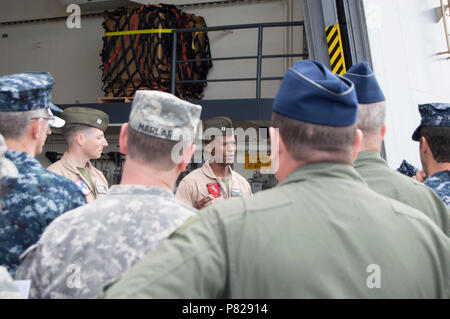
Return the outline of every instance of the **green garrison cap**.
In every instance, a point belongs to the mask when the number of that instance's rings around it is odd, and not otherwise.
[[[84,125],[92,127],[105,131],[109,123],[109,116],[104,112],[96,109],[83,107],[71,107],[64,109],[61,117],[66,121],[66,125],[71,124],[77,124]]]
[[[205,120],[203,124],[204,135],[203,137],[207,140],[211,138],[211,134],[215,134],[215,131],[220,131],[223,137],[224,136],[230,135],[230,136],[234,135],[233,125],[231,119],[230,119],[226,117],[215,117]],[[211,131],[212,128],[216,129],[218,130]]]

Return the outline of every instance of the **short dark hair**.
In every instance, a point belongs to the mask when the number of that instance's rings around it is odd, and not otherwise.
[[[435,160],[440,163],[450,162],[450,127],[422,127],[420,133],[421,131],[421,136],[425,137]]]
[[[67,145],[70,147],[74,141],[77,134],[81,133],[85,135],[89,135],[93,128],[89,126],[80,124],[68,124],[63,127],[62,131],[63,137]]]
[[[303,161],[341,161],[350,162],[352,156],[356,133],[356,124],[344,127],[335,127],[316,124],[308,123],[290,118],[275,112],[272,112],[272,123],[273,127],[278,128],[281,136],[288,151],[296,160]]]
[[[130,126],[128,126],[127,138],[128,140],[128,154],[131,158],[143,161],[157,166],[161,169],[166,171],[175,167],[176,165],[172,159],[171,154],[173,148],[177,142],[164,139],[148,135],[140,132],[134,129]]]

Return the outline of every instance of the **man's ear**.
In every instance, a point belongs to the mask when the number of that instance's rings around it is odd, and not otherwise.
[[[279,161],[280,153],[282,153],[286,152],[284,141],[282,139],[279,133],[279,129],[273,127],[269,127],[269,136],[271,145],[271,163],[272,169],[275,173],[278,172],[279,165]]]
[[[33,139],[38,139],[40,135],[42,124],[43,126],[43,119],[40,118],[38,119],[33,120],[29,128],[29,132],[30,132]]]
[[[205,150],[213,156],[215,152],[214,151],[214,146],[215,140],[212,141],[207,144],[206,143]]]
[[[429,145],[425,137],[423,135],[420,139],[420,152],[424,154],[428,153],[429,151]]]
[[[355,139],[353,151],[352,157],[352,161],[354,161],[356,158],[359,152],[359,150],[361,146],[363,138],[363,134],[361,130],[360,129],[356,129]]]
[[[386,131],[386,124],[384,124],[381,129],[381,141],[383,141],[385,137]]]
[[[119,137],[119,148],[121,153],[126,155],[128,146],[127,143],[128,143],[127,139],[128,135],[128,123],[124,123],[121,128],[121,129]]]
[[[183,152],[181,160],[181,162],[177,164],[177,168],[179,173],[185,171],[191,159],[194,154],[195,150],[195,144],[191,144],[191,145],[192,146],[183,148]]]
[[[74,142],[81,146],[83,146],[85,142],[85,137],[83,133],[79,132],[80,133],[77,133],[74,139]]]

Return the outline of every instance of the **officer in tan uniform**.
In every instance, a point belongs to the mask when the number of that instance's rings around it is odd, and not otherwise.
[[[64,110],[62,117],[67,123],[62,130],[63,135],[68,147],[67,151],[63,155],[61,159],[48,167],[48,170],[66,177],[72,180],[81,190],[86,197],[87,202],[93,201],[103,195],[108,191],[108,183],[102,172],[94,167],[90,162],[91,159],[96,159],[100,158],[103,150],[108,144],[104,136],[104,132],[109,124],[109,118],[107,114],[99,110],[82,107],[71,107]]]
[[[236,150],[236,145],[234,136],[234,132],[231,120],[225,117],[215,117],[205,121],[204,126],[204,136],[205,148],[211,155],[211,159],[205,163],[202,167],[195,170],[182,179],[177,189],[176,198],[186,204],[195,208],[200,209],[212,203],[224,200],[233,197],[240,197],[252,194],[250,186],[246,179],[236,172],[232,170],[231,165],[234,161]]]

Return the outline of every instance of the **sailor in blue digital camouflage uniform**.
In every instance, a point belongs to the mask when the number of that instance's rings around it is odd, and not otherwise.
[[[28,72],[0,77],[0,133],[4,136],[8,150],[5,155],[18,168],[19,175],[17,179],[4,178],[2,182],[2,194],[0,200],[2,211],[0,218],[0,265],[7,267],[8,271],[13,275],[19,263],[19,257],[26,249],[37,241],[47,226],[55,218],[65,212],[85,204],[85,198],[77,186],[70,180],[46,170],[41,165],[34,157],[42,152],[47,136],[51,134],[49,126],[60,127],[64,124],[63,120],[53,116],[52,111],[63,111],[51,103],[51,90],[55,82],[50,74],[45,72]]]
[[[446,103],[429,103],[419,105],[419,111],[422,118],[420,125],[413,133],[412,140],[420,142],[420,155],[423,171],[418,172],[414,178],[420,181],[435,191],[444,202],[450,207],[450,104]]]
[[[18,299],[21,297],[20,293],[17,288],[14,284],[13,280],[8,272],[4,267],[0,266],[0,299]],[[6,145],[3,137],[0,133],[0,180],[6,177],[13,178],[17,178],[18,172],[16,168],[13,163],[4,157],[6,150]],[[1,193],[1,183],[0,185],[0,195]],[[1,206],[0,208],[0,215],[1,213]]]

